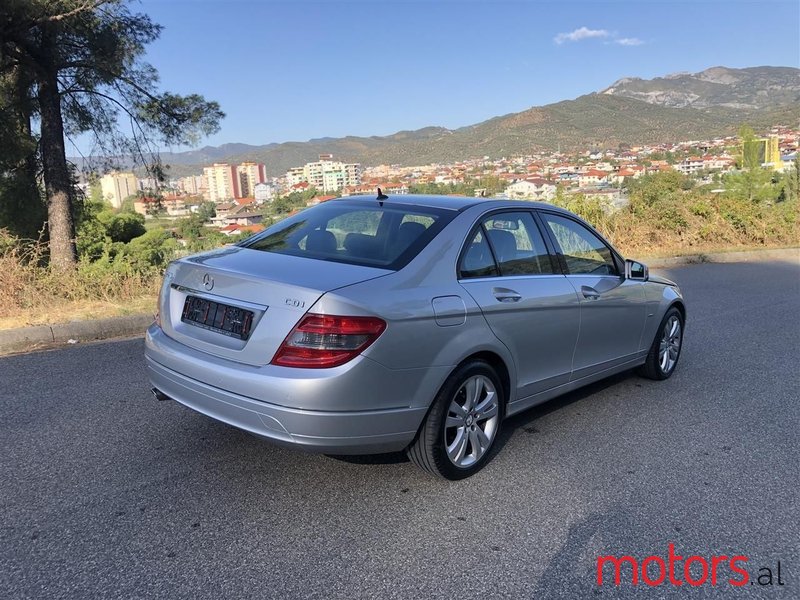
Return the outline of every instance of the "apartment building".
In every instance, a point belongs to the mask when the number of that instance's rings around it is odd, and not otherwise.
[[[306,178],[304,167],[294,167],[290,168],[286,175],[286,186],[290,188],[298,184],[303,183],[307,183]]]
[[[207,187],[206,196],[210,201],[219,202],[230,199],[243,197],[241,190],[241,182],[236,165],[232,165],[227,163],[216,163],[211,166],[204,167],[204,173]]]
[[[138,179],[138,190],[145,192],[157,192],[161,186],[163,187],[157,179],[153,177],[147,177],[145,178]]]
[[[261,163],[249,162],[244,162],[235,167],[239,178],[241,197],[253,197],[255,192],[255,185],[266,182],[266,176],[265,165]]]
[[[100,180],[101,192],[104,200],[109,201],[114,208],[120,208],[124,199],[130,196],[138,194],[138,182],[136,177],[131,172],[115,172],[104,175]]]
[[[190,195],[196,195],[201,193],[206,190],[207,186],[205,180],[205,176],[189,176],[178,179],[177,188]]]
[[[344,163],[332,160],[332,155],[320,155],[318,161],[308,163],[302,167],[296,167],[289,170],[286,175],[287,185],[291,187],[304,182],[324,193],[335,192],[345,187],[358,186],[361,182],[361,168],[359,163]]]
[[[704,169],[704,163],[701,157],[692,156],[686,158],[682,161],[674,166],[675,169],[687,175],[693,174]]]

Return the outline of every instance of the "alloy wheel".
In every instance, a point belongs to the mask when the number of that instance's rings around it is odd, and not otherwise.
[[[682,329],[680,320],[677,315],[672,315],[666,322],[663,330],[659,348],[659,365],[662,372],[666,374],[670,373],[675,366],[679,355],[682,338]]]
[[[463,382],[454,395],[448,407],[444,428],[444,437],[447,454],[453,465],[462,468],[467,468],[475,464],[490,448],[498,430],[500,414],[497,391],[492,381],[484,375],[474,375]]]

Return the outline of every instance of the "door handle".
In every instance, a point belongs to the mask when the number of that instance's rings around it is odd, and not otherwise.
[[[581,291],[584,297],[588,299],[595,300],[599,299],[600,293],[592,287],[586,286],[582,286]]]
[[[515,291],[510,289],[504,288],[493,288],[492,292],[494,296],[498,301],[503,302],[516,302],[522,299],[522,295]]]

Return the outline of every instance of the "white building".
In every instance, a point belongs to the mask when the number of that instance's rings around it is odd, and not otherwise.
[[[160,187],[159,182],[156,178],[150,177],[138,179],[138,190],[146,192],[157,192],[161,186]]]
[[[100,180],[101,192],[104,200],[109,201],[114,208],[120,208],[123,200],[130,196],[138,194],[138,184],[137,179],[131,172],[113,172],[103,176]]]
[[[304,169],[303,167],[294,167],[287,171],[286,178],[286,186],[291,187],[295,185],[303,182],[307,182]]]
[[[179,179],[177,186],[180,190],[188,194],[195,195],[202,193],[206,188],[205,180],[204,176],[188,176]]]
[[[305,182],[316,189],[325,193],[336,192],[345,187],[359,186],[361,182],[361,168],[359,163],[345,163],[331,160],[331,155],[320,155],[320,160],[306,164],[302,168],[298,167],[290,169],[286,174],[287,186],[291,187],[299,183]]]
[[[275,191],[271,185],[264,182],[255,184],[253,191],[253,196],[257,203],[270,202],[274,199]]]
[[[684,174],[689,175],[695,173],[704,169],[704,163],[702,158],[698,157],[688,157],[679,163],[675,164],[674,168]]]
[[[524,199],[544,201],[552,200],[556,195],[557,190],[556,185],[542,179],[530,178],[517,181],[506,188],[505,193],[509,199]]]

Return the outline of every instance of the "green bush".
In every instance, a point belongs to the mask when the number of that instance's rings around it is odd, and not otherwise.
[[[107,236],[114,242],[118,242],[127,243],[145,233],[145,219],[143,215],[136,213],[124,212],[116,213],[108,211],[102,211],[97,216],[97,221],[104,226]]]
[[[149,231],[145,228],[145,217],[137,213],[115,211],[99,203],[88,203],[84,208],[77,231],[76,242],[82,270],[86,273],[104,271],[131,274],[150,274],[160,271],[175,255],[178,245],[172,234],[158,227]]]
[[[147,232],[126,244],[122,253],[123,259],[131,265],[136,272],[144,273],[154,270],[161,272],[173,258],[178,248],[178,243],[169,232],[158,229],[154,229]]]
[[[707,218],[711,215],[712,211],[711,207],[704,200],[700,200],[690,205],[690,212],[694,215],[705,218]]]
[[[604,210],[601,202],[596,198],[587,197],[583,194],[566,194],[558,193],[553,203],[576,214],[588,222],[593,224],[598,227],[602,227],[607,219],[607,210]]]

